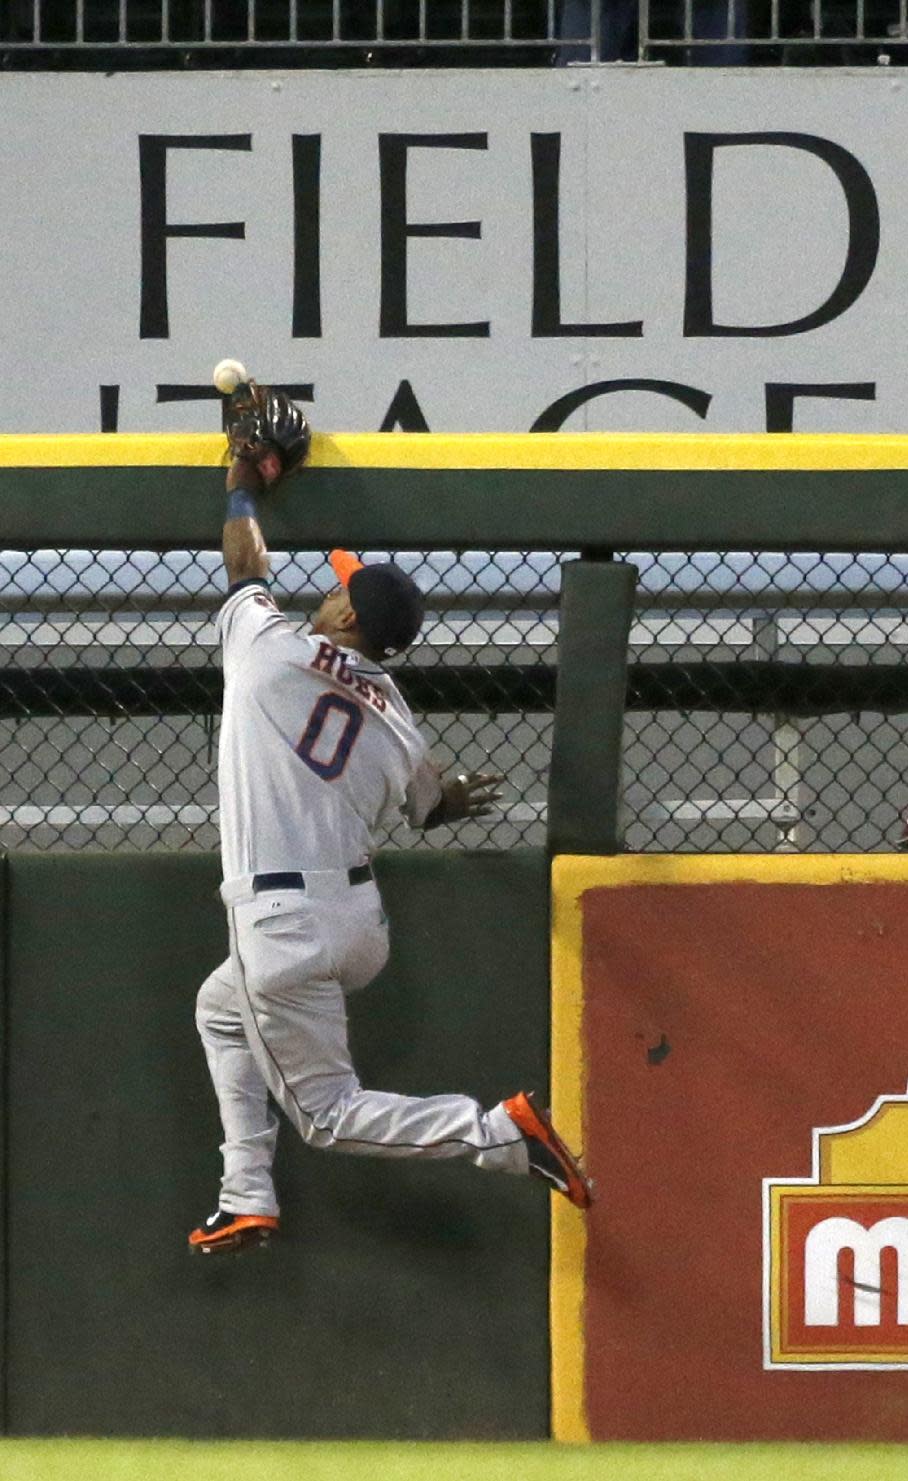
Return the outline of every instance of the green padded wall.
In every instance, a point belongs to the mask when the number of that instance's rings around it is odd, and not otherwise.
[[[241,1437],[534,1438],[548,1434],[548,1198],[539,1184],[464,1167],[346,1158],[308,1150],[285,1123],[277,1157],[286,1235],[271,1252],[219,1260],[187,1256],[186,1231],[215,1205],[219,1164],[216,1107],[192,1021],[196,986],[225,953],[225,926],[217,893],[217,861],[210,856],[18,856],[9,861],[8,1430],[14,1434],[72,1433]],[[544,853],[448,854],[422,851],[382,856],[377,866],[392,924],[392,959],[384,975],[352,1004],[350,1033],[364,1082],[411,1093],[464,1089],[489,1103],[521,1087],[548,1091],[548,882]]]
[[[353,549],[569,549],[591,547],[626,550],[903,550],[908,547],[908,473],[902,469],[747,470],[498,468],[335,468],[311,468],[279,490],[262,510],[262,523],[271,548],[329,549],[341,539]],[[221,540],[224,475],[219,467],[0,468],[0,498],[8,547],[18,549],[65,546],[93,548],[217,548]]]

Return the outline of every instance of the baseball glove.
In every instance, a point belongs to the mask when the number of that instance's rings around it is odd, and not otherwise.
[[[250,381],[239,384],[229,398],[226,417],[226,430],[231,456],[245,458],[256,465],[266,487],[274,487],[283,477],[299,468],[308,456],[311,439],[310,425],[302,411],[282,392]]]

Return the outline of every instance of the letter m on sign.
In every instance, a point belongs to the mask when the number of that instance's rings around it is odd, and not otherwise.
[[[811,1225],[804,1241],[804,1326],[838,1328],[844,1324],[843,1309],[853,1302],[853,1326],[879,1329],[883,1325],[884,1291],[896,1294],[896,1323],[899,1328],[908,1326],[908,1271],[903,1263],[908,1252],[908,1219],[903,1215],[890,1215],[868,1225],[853,1217],[824,1217]],[[884,1286],[883,1255],[889,1249],[895,1256],[894,1281],[890,1278]]]
[[[807,1370],[900,1368],[908,1365],[908,1095],[882,1095],[860,1119],[842,1126],[813,1130],[813,1179],[764,1178],[764,1367]]]
[[[908,1187],[833,1187],[777,1183],[767,1185],[767,1232],[765,1270],[765,1367],[821,1369],[908,1367]]]

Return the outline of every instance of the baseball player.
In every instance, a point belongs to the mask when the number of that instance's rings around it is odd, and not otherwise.
[[[532,1097],[521,1093],[486,1111],[464,1094],[409,1097],[364,1089],[356,1077],[348,1047],[344,994],[363,988],[381,970],[388,956],[388,928],[369,860],[377,828],[402,812],[417,829],[487,813],[498,797],[498,776],[475,773],[443,781],[383,661],[416,640],[425,607],[418,586],[394,563],[363,565],[346,551],[330,555],[339,582],[319,606],[307,634],[285,620],[268,591],[268,555],[256,512],[258,495],[305,459],[310,434],[300,411],[280,394],[251,384],[234,393],[239,407],[227,429],[232,453],[222,548],[230,587],[218,619],[225,683],[218,772],[224,901],[229,923],[230,956],[201,986],[195,1014],[223,1125],[223,1173],[218,1209],[188,1235],[190,1251],[212,1254],[265,1244],[279,1227],[280,1209],[271,1173],[278,1129],[268,1092],[308,1145],[356,1154],[468,1159],[481,1169],[536,1175],[583,1209],[591,1203],[591,1184]]]

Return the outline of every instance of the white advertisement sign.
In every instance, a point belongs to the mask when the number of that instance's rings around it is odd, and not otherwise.
[[[155,74],[5,74],[0,81],[0,431],[213,431],[221,415],[210,369],[224,356],[238,357],[261,380],[291,388],[323,431],[413,430],[908,431],[908,84],[882,69],[841,72],[611,67],[548,70]]]

